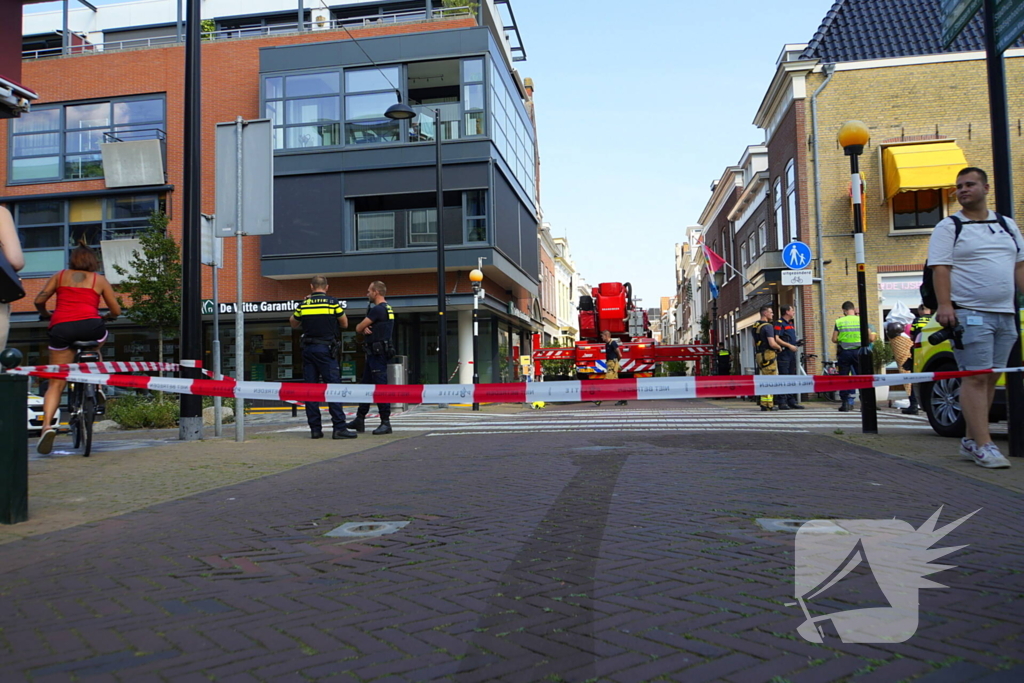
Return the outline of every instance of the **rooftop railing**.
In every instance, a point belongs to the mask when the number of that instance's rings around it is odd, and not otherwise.
[[[394,24],[428,21],[426,10],[415,10],[348,18],[333,18],[328,20],[303,22],[302,28],[295,22],[274,24],[230,27],[202,33],[202,41],[214,41],[267,36],[294,33],[302,33],[324,31],[341,31]],[[168,35],[97,43],[72,45],[23,51],[23,59],[28,60],[71,55],[142,49],[184,42],[185,37],[173,33]],[[434,9],[429,20],[443,20],[475,15],[470,7],[446,7]]]

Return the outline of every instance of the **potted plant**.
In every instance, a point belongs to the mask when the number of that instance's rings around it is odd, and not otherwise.
[[[887,366],[894,361],[894,355],[892,349],[886,341],[879,339],[873,343],[872,348],[873,371],[875,375],[883,374]],[[876,400],[880,402],[888,400],[889,392],[889,386],[883,386],[875,388],[876,396]]]

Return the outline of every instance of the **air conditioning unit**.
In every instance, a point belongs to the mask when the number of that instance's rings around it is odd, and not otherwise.
[[[329,14],[324,11],[318,11],[313,14],[311,22],[311,26],[312,30],[323,30],[331,28],[331,19]]]

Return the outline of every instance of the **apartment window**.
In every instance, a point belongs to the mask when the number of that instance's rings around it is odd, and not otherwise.
[[[109,198],[96,197],[20,202],[15,205],[14,215],[26,262],[22,275],[47,275],[66,268],[68,253],[82,241],[93,247],[99,247],[100,241],[133,237],[149,225],[149,217],[153,212],[163,210],[163,201],[155,195],[123,195]]]
[[[381,212],[379,213],[357,213],[356,237],[358,250],[390,249],[395,247],[395,212]]]
[[[275,149],[298,149],[340,145],[340,75],[335,71],[318,73],[307,73],[266,78],[264,83],[265,103],[265,116],[272,121]]]
[[[932,229],[943,217],[944,212],[942,190],[924,190],[897,193],[891,200],[893,219],[893,227],[894,231]]]
[[[473,190],[465,193],[465,220],[466,224],[465,237],[465,242],[487,242],[487,231],[486,190]]]
[[[790,160],[786,167],[786,188],[788,223],[788,229],[789,241],[794,241],[798,239],[798,220],[797,197],[797,187],[795,175],[795,165],[793,160]],[[779,248],[783,248],[788,242],[780,243]]]
[[[345,143],[358,145],[400,141],[400,122],[384,117],[385,110],[399,101],[395,89],[400,82],[400,70],[398,66],[345,71]]]
[[[740,246],[741,260],[741,267],[745,268],[750,264],[749,257],[749,249],[747,241],[743,241]]]
[[[415,142],[436,140],[435,121],[435,111],[440,111],[440,134],[442,140],[453,140],[462,138],[462,109],[461,60],[439,60],[437,61],[414,62],[407,65],[407,89],[409,105],[417,112],[417,116],[409,122],[409,136],[411,141]]]
[[[756,251],[751,253],[758,255],[768,250],[767,230],[766,221],[761,221],[758,227],[757,236]]]
[[[437,230],[436,209],[423,209],[421,210],[415,210],[410,212],[409,233],[409,245],[426,244],[437,245]]]
[[[355,216],[355,249],[361,251],[432,247],[437,244],[438,226],[435,192],[394,195],[384,195],[352,198],[351,203]],[[464,230],[463,215],[464,193],[456,191],[444,192],[444,207],[443,222],[448,245],[459,240],[460,229]]]
[[[782,178],[776,178],[774,185],[773,199],[774,205],[774,215],[777,241],[776,248],[781,249],[786,243],[784,238],[785,232],[783,209]],[[761,240],[761,248],[766,249],[767,245],[765,240]]]
[[[73,180],[103,177],[100,143],[157,138],[163,139],[165,126],[164,101],[162,97],[146,97],[40,107],[11,121],[11,157],[9,178],[11,183],[28,183],[58,180]]]
[[[485,134],[485,100],[486,92],[484,82],[484,62],[482,58],[463,60],[462,65],[463,73],[464,107],[465,113],[464,117],[465,131],[466,136],[481,136]]]

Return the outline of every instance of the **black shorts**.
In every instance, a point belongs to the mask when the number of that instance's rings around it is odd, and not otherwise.
[[[69,349],[73,342],[86,342],[91,341],[104,342],[107,337],[104,321],[98,318],[60,323],[49,328],[49,349],[57,351]]]

